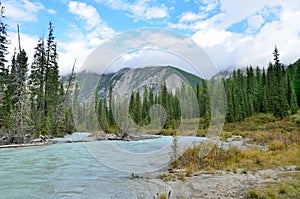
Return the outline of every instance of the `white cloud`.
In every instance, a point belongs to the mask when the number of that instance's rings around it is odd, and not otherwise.
[[[85,3],[75,2],[77,1],[70,1],[68,5],[69,12],[75,15],[75,17],[76,15],[78,20],[82,20],[84,22],[86,31],[92,31],[88,33],[88,37],[99,37],[106,38],[113,35],[114,34],[114,30],[105,23],[101,18],[96,9],[92,6]]]
[[[55,10],[51,9],[47,9],[47,12],[50,14],[56,14],[57,12]]]
[[[40,11],[45,9],[44,5],[42,3],[38,2],[31,2],[28,0],[9,0],[5,2],[6,13],[5,11],[5,13],[7,17],[11,20],[16,21],[37,21],[37,13]]]
[[[92,52],[93,48],[92,48],[85,43],[84,40],[76,40],[72,42],[58,42],[59,52],[59,59],[60,73],[62,74],[66,74],[70,73],[74,62],[76,58],[76,60],[75,71],[79,71],[84,62],[87,58],[90,53]]]
[[[128,16],[134,18],[135,21],[144,20],[157,19],[161,19],[166,18],[170,15],[168,13],[168,9],[164,4],[158,5],[148,0],[138,0],[132,3],[127,2],[120,0],[96,0],[96,2],[99,2],[104,4],[110,7],[111,9],[116,10],[121,10],[125,11],[129,13]]]
[[[88,4],[75,1],[70,1],[68,4],[68,8],[69,12],[75,15],[77,20],[83,22],[84,30],[83,30],[77,25],[73,24],[68,31],[71,34],[67,34],[71,42],[64,42],[60,41],[58,44],[60,51],[60,60],[59,58],[61,68],[60,69],[61,73],[64,74],[70,72],[73,63],[75,59],[77,59],[76,64],[77,71],[78,69],[79,71],[84,62],[95,47],[102,43],[106,39],[112,37],[116,32],[102,20],[101,17],[97,11],[96,8]]]
[[[199,45],[203,47],[218,67],[225,69],[229,66],[234,67],[245,67],[250,64],[255,65],[265,66],[272,60],[272,53],[276,44],[279,49],[281,58],[283,63],[288,64],[294,62],[299,58],[299,54],[296,50],[300,44],[300,27],[295,19],[300,18],[300,3],[292,0],[282,1],[278,0],[270,1],[265,1],[255,0],[251,1],[227,0],[220,0],[220,6],[221,12],[209,18],[201,18],[201,15],[205,14],[204,7],[197,13],[188,12],[181,15],[177,23],[169,23],[168,27],[178,29],[187,30],[192,32],[192,37]],[[230,32],[227,28],[242,21],[246,20],[246,27],[242,27],[241,32],[239,33]]]
[[[35,36],[20,33],[21,47],[23,49],[26,51],[28,58],[29,66],[29,68],[32,60],[33,60],[34,51],[35,43],[36,45],[39,38]],[[8,32],[8,38],[10,42],[10,44],[8,47],[9,57],[7,57],[10,65],[11,59],[15,51],[18,52],[19,52],[18,45],[19,47],[18,40],[18,36],[16,32]]]
[[[263,17],[261,15],[257,14],[256,15],[250,16],[247,21],[249,30],[250,32],[255,31],[261,27],[264,23],[265,21]]]
[[[269,61],[273,61],[272,54],[275,44],[279,49],[280,57],[283,63],[287,64],[292,63],[298,59],[299,59],[299,52],[296,50],[300,44],[300,28],[294,19],[300,18],[300,10],[298,10],[289,6],[283,7],[278,21],[266,23],[257,34],[232,33],[227,35],[226,39],[218,39],[218,35],[226,35],[223,30],[219,30],[219,33],[215,33],[215,37],[218,42],[214,41],[214,37],[203,37],[210,34],[212,30],[206,30],[206,32],[200,31],[196,32],[193,36],[193,39],[200,45],[202,45],[212,59],[219,67],[224,69],[229,66],[234,67],[245,67],[251,64],[255,66],[257,65],[266,67]],[[257,28],[261,24],[262,20],[257,18],[260,23],[254,22],[251,27]],[[206,39],[203,46],[203,38]]]
[[[186,12],[188,13],[183,13],[179,20],[179,22],[191,22],[201,19],[205,18],[208,15],[204,14],[198,14],[191,12]]]
[[[208,29],[210,30],[204,30],[198,31],[191,37],[200,44],[200,46],[205,48],[207,47],[211,47],[225,42],[226,40],[226,39],[230,38],[232,34],[230,32],[226,31],[213,29]]]
[[[152,7],[151,7],[146,11],[145,15],[147,20],[148,19],[161,18],[164,18],[168,16],[168,13],[166,8]]]
[[[77,1],[71,1],[70,3],[69,1],[68,8],[69,12],[77,16],[78,18],[83,20],[86,24],[85,28],[88,30],[90,30],[94,28],[99,25],[100,25],[101,22],[100,17],[96,9],[92,6],[85,3],[75,2]]]

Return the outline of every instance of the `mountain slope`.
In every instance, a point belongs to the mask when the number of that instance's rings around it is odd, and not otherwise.
[[[129,97],[133,90],[139,90],[142,94],[144,86],[152,88],[154,92],[159,90],[160,86],[165,82],[168,89],[175,93],[176,88],[181,87],[183,84],[194,87],[198,84],[202,84],[203,79],[197,76],[184,71],[180,69],[169,66],[150,66],[148,67],[131,69],[133,68],[124,68],[114,73],[106,74],[99,75],[99,74],[83,72],[76,74],[76,81],[79,83],[81,100],[91,99],[96,89],[99,94],[100,98],[108,95],[110,85],[112,86],[114,93],[122,96]]]

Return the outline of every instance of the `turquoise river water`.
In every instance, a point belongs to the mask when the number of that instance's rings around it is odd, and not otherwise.
[[[125,142],[119,141],[103,141],[83,143],[62,143],[35,147],[13,148],[8,148],[0,149],[0,198],[6,199],[15,198],[98,198],[153,198],[157,192],[163,192],[169,187],[158,179],[136,179],[131,178],[132,173],[144,175],[158,171],[165,171],[170,159],[172,137],[165,136],[160,138],[145,140]],[[189,145],[204,138],[191,138],[183,137],[178,140],[182,149],[188,146],[181,143],[189,144]],[[71,136],[63,139],[78,139],[78,137],[88,135],[85,133],[76,133]]]

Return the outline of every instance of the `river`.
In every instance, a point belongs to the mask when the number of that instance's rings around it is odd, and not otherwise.
[[[33,147],[0,149],[0,198],[70,198],[74,199],[79,198],[152,198],[158,192],[162,193],[169,189],[168,185],[157,179],[136,179],[131,178],[132,173],[139,175],[147,176],[156,171],[165,172],[170,160],[172,137],[166,136],[161,138],[128,142],[120,141],[104,141],[81,143],[65,143]],[[202,140],[205,138],[180,137],[178,142],[181,150],[194,143]],[[81,136],[86,136],[86,133],[76,133],[69,137],[63,139],[76,139]]]

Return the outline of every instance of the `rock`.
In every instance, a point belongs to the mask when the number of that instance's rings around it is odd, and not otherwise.
[[[134,173],[131,173],[131,177],[132,179],[137,178],[144,178],[141,176],[139,176]]]
[[[44,142],[43,141],[43,139],[41,138],[34,138],[36,139],[32,139],[31,142],[32,143]]]

